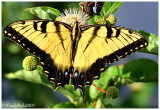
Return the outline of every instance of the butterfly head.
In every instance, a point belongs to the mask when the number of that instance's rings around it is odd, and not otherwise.
[[[77,20],[73,23],[75,24],[79,24],[79,22]]]

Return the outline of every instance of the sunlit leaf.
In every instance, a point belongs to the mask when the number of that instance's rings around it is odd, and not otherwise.
[[[103,6],[103,7],[100,13],[102,15],[100,16],[105,16],[107,14],[114,14],[120,7],[123,3],[124,2],[106,2]]]
[[[74,94],[71,92],[65,89],[59,88],[58,87],[57,91],[65,95],[68,99],[69,101],[70,99],[70,101],[73,105],[77,106],[79,102],[80,96],[79,97]]]
[[[96,19],[101,18],[101,16],[95,15],[91,18],[89,18],[89,24],[88,22],[89,25],[94,24],[95,24]]]
[[[124,65],[125,66],[120,67],[120,76],[127,78],[129,78],[137,82],[154,82],[158,81],[158,63],[152,60],[144,58],[140,58],[142,59],[134,60],[130,61]]]
[[[95,109],[96,108],[102,108],[103,103],[102,102],[100,98],[99,98],[96,103]]]
[[[111,66],[103,73],[102,74],[99,80],[96,80],[92,83],[94,84],[100,88],[104,90],[105,90],[108,85],[110,81],[113,76],[118,75],[119,71],[118,67],[116,66]],[[103,93],[94,86],[92,84],[89,89],[89,94],[92,100],[93,99],[97,99],[99,95],[100,95]]]
[[[148,47],[142,50],[139,51],[141,52],[148,53],[158,55],[158,51],[159,43],[158,36],[155,35],[151,33],[149,33],[143,30],[138,30],[136,31],[140,33],[148,40],[149,44],[150,45],[146,46]]]
[[[56,18],[54,17],[59,16],[60,12],[60,11],[54,8],[48,7],[35,7],[31,8],[27,8],[22,11],[24,11],[28,12],[42,19],[53,20],[55,20],[52,18]]]
[[[52,85],[52,83],[48,81],[47,82],[47,77],[46,80],[43,78],[44,74],[43,76],[39,74],[38,70],[31,71],[27,71],[23,69],[24,70],[20,70],[18,71],[13,73],[9,73],[5,74],[5,78],[6,77],[9,79],[19,79],[27,81],[36,83],[45,85],[51,88],[53,88]]]

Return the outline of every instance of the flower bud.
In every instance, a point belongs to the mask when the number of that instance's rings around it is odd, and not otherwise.
[[[114,99],[118,97],[119,93],[119,92],[118,88],[114,86],[110,86],[106,91],[106,94],[108,98]]]
[[[23,61],[23,65],[22,63],[23,68],[27,71],[31,71],[36,69],[37,67],[37,61],[35,57],[31,56],[29,56],[25,57],[25,59]]]
[[[108,14],[103,18],[106,20],[106,24],[109,26],[111,26],[115,25],[116,21],[117,21],[115,16],[113,15],[115,14]]]
[[[95,24],[106,24],[106,22],[104,18],[99,18],[95,20]]]

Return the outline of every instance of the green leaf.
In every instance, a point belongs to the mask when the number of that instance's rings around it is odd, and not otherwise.
[[[59,16],[60,12],[60,11],[54,8],[48,7],[35,7],[31,8],[27,8],[22,11],[28,12],[42,19],[50,20],[54,20],[56,16]]]
[[[104,16],[108,14],[113,14],[119,9],[123,2],[106,2],[103,6],[103,7],[100,13],[101,16]]]
[[[113,14],[119,9],[123,2],[106,2],[103,6],[103,7],[100,13],[100,16],[94,14],[92,18],[89,19],[89,23],[87,24],[92,25],[90,24],[95,24],[96,19],[103,18],[107,15],[109,14]]]
[[[119,74],[119,70],[117,66],[111,66],[103,73],[102,74],[99,80],[96,80],[92,83],[94,84],[100,88],[104,90],[106,89],[109,84],[110,81],[112,77]],[[93,99],[95,100],[103,93],[94,86],[92,84],[89,89],[89,94],[92,100]]]
[[[75,108],[75,107],[72,103],[68,102],[64,102],[56,104],[53,108]]]
[[[5,76],[6,78],[11,79],[18,79],[27,81],[40,84],[44,85],[52,89],[53,89],[53,82],[49,82],[47,76],[42,73],[42,71],[41,67],[37,67],[37,69],[33,71],[20,70],[16,72],[12,73],[7,73]],[[70,102],[76,106],[78,106],[82,100],[81,91],[79,89],[75,91],[74,90],[72,86],[73,85],[67,85],[65,86],[66,88],[67,89],[57,88],[57,91],[65,95],[70,101]]]
[[[158,36],[155,35],[151,33],[146,32],[143,30],[137,30],[137,32],[141,33],[147,40],[149,43],[149,45],[147,46],[148,47],[142,50],[139,51],[141,52],[148,53],[158,55],[158,49],[159,45],[158,40]]]
[[[67,85],[65,86],[65,90],[66,90],[75,95],[75,97],[78,96],[82,96],[80,88],[79,90],[78,88],[75,92],[73,85],[71,85],[71,79],[69,85]]]
[[[27,81],[35,82],[36,83],[40,83],[41,81],[40,75],[39,74],[37,70],[31,71],[20,70],[14,73],[9,73],[5,75],[8,79],[17,79],[15,78],[24,80],[25,79]]]
[[[96,108],[102,108],[103,104],[100,98],[99,98],[96,103],[95,109]]]
[[[53,82],[49,82],[48,79],[48,77],[42,73],[42,69],[39,65],[37,68],[37,69],[41,78],[41,83],[39,84],[42,84],[51,88],[52,90],[53,88]]]
[[[33,71],[27,71],[23,69],[24,70],[20,70],[18,71],[13,73],[9,73],[5,74],[5,77],[9,79],[18,79],[27,81],[40,84],[44,85],[50,88],[54,88],[52,87],[52,83],[48,81],[47,81],[47,77],[45,75],[39,74],[38,70],[37,69]],[[45,76],[46,78],[44,78]]]
[[[71,80],[69,84],[70,85],[65,85],[65,89],[59,88],[57,88],[57,91],[61,93],[67,97],[69,101],[77,107],[82,107],[83,97],[82,98],[82,93],[80,89],[77,89],[75,92],[73,85],[71,85]]]
[[[95,24],[96,19],[102,18],[100,17],[102,16],[95,15],[91,18],[89,18],[88,22],[89,20],[88,24],[90,25]]]
[[[120,76],[124,78],[127,78],[134,81],[139,82],[157,82],[158,80],[158,63],[152,60],[144,58],[140,58],[142,59],[134,60],[130,61],[120,68]],[[127,79],[126,81],[128,81]]]
[[[81,103],[82,101],[82,96],[77,96],[71,92],[66,89],[58,88],[57,87],[57,91],[61,93],[67,97],[68,99],[73,105],[78,106],[78,105],[83,103]],[[67,85],[64,87],[70,86],[72,85]],[[77,89],[76,91],[78,91]]]
[[[134,79],[133,79],[129,77],[115,76],[111,79],[114,81],[114,85],[124,85],[131,84],[135,82]]]
[[[94,105],[93,101],[92,103],[91,101],[90,104],[85,108],[95,108]]]

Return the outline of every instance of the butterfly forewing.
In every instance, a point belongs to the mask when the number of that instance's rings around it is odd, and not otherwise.
[[[69,73],[63,74],[68,70],[71,65],[71,51],[70,53],[71,47],[71,36],[70,38],[71,32],[71,28],[69,25],[61,23],[61,22],[50,21],[42,20],[27,20],[25,21],[18,21],[11,24],[7,27],[5,28],[4,33],[7,37],[20,45],[25,49],[31,53],[39,57],[40,59],[40,63],[43,68],[43,72],[47,75],[49,80],[55,82],[55,88],[58,86],[64,86],[64,85],[69,83],[68,76],[69,78]],[[68,81],[64,82],[64,77],[66,76]],[[57,77],[62,77],[60,78]]]
[[[77,71],[78,69],[80,73],[86,73],[86,82],[89,84],[91,84],[93,80],[94,79],[98,79],[100,78],[100,74],[105,70],[105,67],[107,63],[112,63],[116,61],[118,61],[118,57],[121,58],[123,58],[132,53],[136,51],[146,47],[148,44],[147,40],[140,34],[137,32],[133,30],[121,27],[115,26],[110,27],[102,25],[96,25],[98,26],[92,25],[94,26],[86,26],[82,28],[81,37],[78,43],[77,53],[76,54],[74,63],[74,67]],[[91,77],[91,79],[89,78],[87,77]]]

